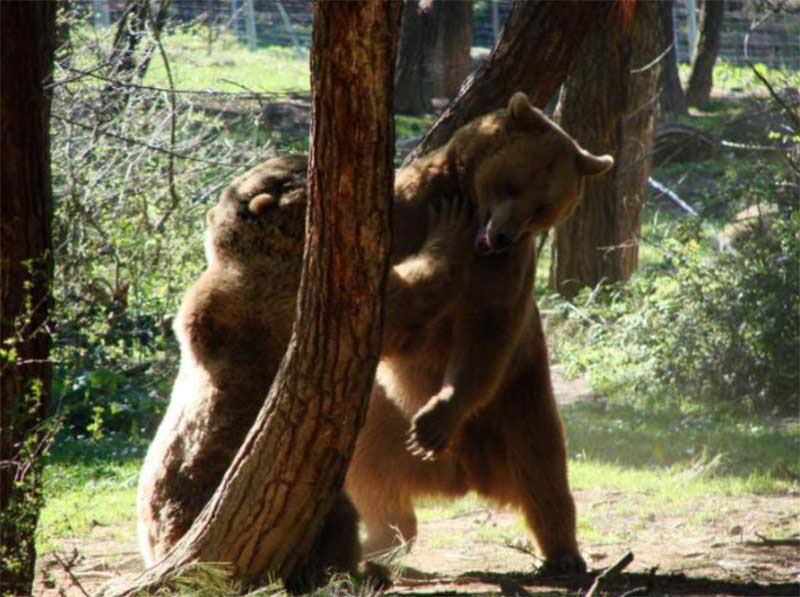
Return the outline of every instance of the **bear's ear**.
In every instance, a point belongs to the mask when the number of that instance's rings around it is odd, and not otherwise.
[[[530,127],[541,129],[547,129],[550,125],[545,115],[531,104],[526,94],[522,92],[517,92],[512,95],[507,108],[510,117],[519,124],[526,125]]]
[[[256,216],[259,216],[263,214],[279,202],[270,194],[266,193],[261,193],[252,198],[248,204],[248,208],[251,213]]]
[[[606,172],[612,168],[614,164],[614,158],[609,155],[596,156],[583,149],[578,148],[578,154],[576,158],[578,171],[581,175],[588,176],[592,176],[602,174]]]

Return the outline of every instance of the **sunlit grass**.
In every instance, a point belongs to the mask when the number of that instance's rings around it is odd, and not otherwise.
[[[180,89],[240,92],[247,90],[266,93],[308,92],[310,83],[308,54],[306,50],[278,46],[260,47],[253,51],[230,34],[223,34],[214,40],[209,54],[207,39],[203,36],[191,33],[178,32],[163,36],[163,44],[168,57],[175,86]],[[155,55],[145,77],[145,84],[165,87],[168,83],[163,60]]]
[[[666,417],[646,416],[628,409],[604,409],[583,405],[563,408],[569,438],[571,487],[576,491],[604,490],[618,495],[612,514],[635,526],[663,513],[685,516],[691,526],[699,526],[716,516],[713,498],[777,494],[800,490],[798,482],[785,476],[785,471],[796,465],[796,456],[800,451],[800,426],[778,428],[728,421],[683,422]],[[45,505],[41,517],[37,539],[41,553],[62,549],[68,540],[85,538],[97,525],[113,529],[119,539],[130,541],[135,531],[136,485],[145,442],[113,437],[100,440],[67,440],[58,445],[45,470]],[[459,500],[421,499],[416,506],[420,524],[472,515],[478,521],[489,504],[474,494]],[[501,545],[526,534],[521,517],[513,523],[494,526],[491,520],[477,525],[475,532],[460,538],[430,536],[430,545],[450,549],[473,540]],[[601,505],[589,511],[579,510],[579,531],[584,541],[605,543],[626,539],[631,531],[601,531],[602,521],[610,512],[610,507]]]
[[[634,489],[664,496],[680,495],[687,498],[711,495],[778,494],[800,489],[792,470],[798,468],[797,455],[800,451],[800,425],[772,425],[768,422],[737,421],[668,413],[654,414],[623,406],[574,405],[563,408],[573,463],[570,471],[576,487],[608,489]]]
[[[723,60],[717,60],[713,73],[714,86],[717,91],[734,91],[752,93],[759,92],[763,93],[767,91],[749,65],[729,63]],[[789,86],[800,86],[800,70],[779,67],[773,68],[758,62],[755,67],[765,78],[780,87]],[[691,70],[689,63],[679,63],[679,73],[684,84],[687,84]]]
[[[62,440],[56,447],[45,468],[44,482],[45,505],[41,513],[37,534],[37,543],[41,552],[46,553],[59,548],[62,540],[85,537],[95,526],[122,527],[125,532],[132,532],[135,524],[136,487],[145,443],[128,438],[112,437],[97,441],[87,438]]]

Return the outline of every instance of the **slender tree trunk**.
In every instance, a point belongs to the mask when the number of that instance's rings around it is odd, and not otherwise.
[[[443,145],[458,128],[486,112],[504,107],[513,93],[519,90],[527,93],[533,104],[543,108],[557,92],[567,75],[585,34],[604,20],[615,3],[608,1],[570,1],[552,2],[544,0],[515,0],[500,37],[488,59],[462,86],[456,98],[440,116],[419,145],[405,160],[404,164]]]
[[[51,78],[55,35],[55,2],[3,1],[0,5],[0,85],[2,89],[0,112],[2,171],[0,175],[0,331],[0,506],[0,594],[31,595],[36,553],[34,535],[41,503],[41,456],[47,446],[46,421],[51,385],[50,334],[47,325],[52,300],[51,285],[53,273],[52,244],[52,198],[49,141],[50,95],[45,86]]]
[[[691,71],[686,95],[689,104],[695,106],[702,106],[709,101],[713,83],[713,69],[718,55],[725,8],[725,0],[705,0],[701,10],[697,47],[692,62]]]
[[[660,11],[659,20],[661,31],[661,35],[664,40],[665,44],[671,45],[669,52],[664,56],[661,62],[661,97],[660,104],[663,111],[671,114],[682,115],[688,114],[686,97],[681,84],[678,71],[677,49],[675,45],[674,12],[675,0],[664,0],[658,3]]]
[[[432,59],[431,70],[433,74],[433,97],[438,98],[453,98],[457,93],[460,86],[469,73],[470,65],[470,52],[473,36],[473,0],[450,1],[446,0],[434,0],[435,9],[439,14],[437,21],[437,41]]]
[[[409,114],[422,114],[430,111],[432,94],[431,83],[426,71],[426,65],[431,48],[434,42],[430,22],[430,15],[423,10],[420,0],[405,0],[398,51],[398,58],[394,91],[394,106],[397,112]]]
[[[296,320],[287,354],[254,425],[214,496],[190,529],[167,557],[137,580],[136,585],[117,594],[159,586],[189,562],[227,562],[234,578],[252,584],[270,573],[287,581],[304,561],[327,512],[341,488],[355,440],[362,423],[380,352],[383,293],[388,266],[393,168],[392,81],[401,4],[370,0],[362,2],[315,2],[312,48],[312,143],[309,168],[309,202],[306,244]]]
[[[438,97],[451,97],[456,94],[462,82],[469,72],[471,46],[473,30],[473,0],[406,0],[403,16],[399,46],[395,90],[395,109],[402,113],[417,114],[430,112],[432,108],[431,99]]]
[[[653,35],[659,28],[659,3],[638,1],[631,27],[625,28],[612,24],[595,28],[584,40],[574,71],[563,87],[556,114],[562,126],[579,140],[586,149],[596,154],[611,153],[617,162],[611,175],[587,179],[583,203],[572,216],[556,229],[551,270],[551,287],[567,298],[573,298],[581,288],[601,283],[627,280],[637,267],[641,206],[650,169],[650,152],[655,128],[656,94],[659,71],[658,63],[651,64],[664,48],[660,35]]]

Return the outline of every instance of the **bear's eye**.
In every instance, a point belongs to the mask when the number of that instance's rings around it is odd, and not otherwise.
[[[502,185],[501,192],[503,196],[513,198],[519,196],[521,191],[520,187],[513,183],[507,182]]]

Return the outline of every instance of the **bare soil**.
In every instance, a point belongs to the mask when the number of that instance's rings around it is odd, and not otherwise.
[[[595,595],[761,595],[800,596],[800,499],[797,495],[769,496],[738,496],[696,504],[699,510],[716,513],[698,520],[685,510],[649,515],[644,525],[640,517],[625,517],[646,495],[593,489],[574,492],[578,510],[592,513],[593,536],[580,541],[591,572],[585,575],[543,579],[535,574],[536,561],[517,514],[478,504],[473,510],[421,522],[418,540],[412,551],[396,563],[395,584],[388,593],[399,595],[463,595],[486,594],[509,595],[586,595],[597,576],[630,549],[635,559],[622,573],[601,584]],[[65,543],[65,552],[44,556],[40,562],[35,594],[45,596],[82,596],[96,594],[106,582],[141,571],[133,520],[123,528],[95,527],[85,538]],[[556,393],[564,403],[594,399],[585,384],[556,378]],[[783,538],[779,540],[763,540],[765,536]]]

